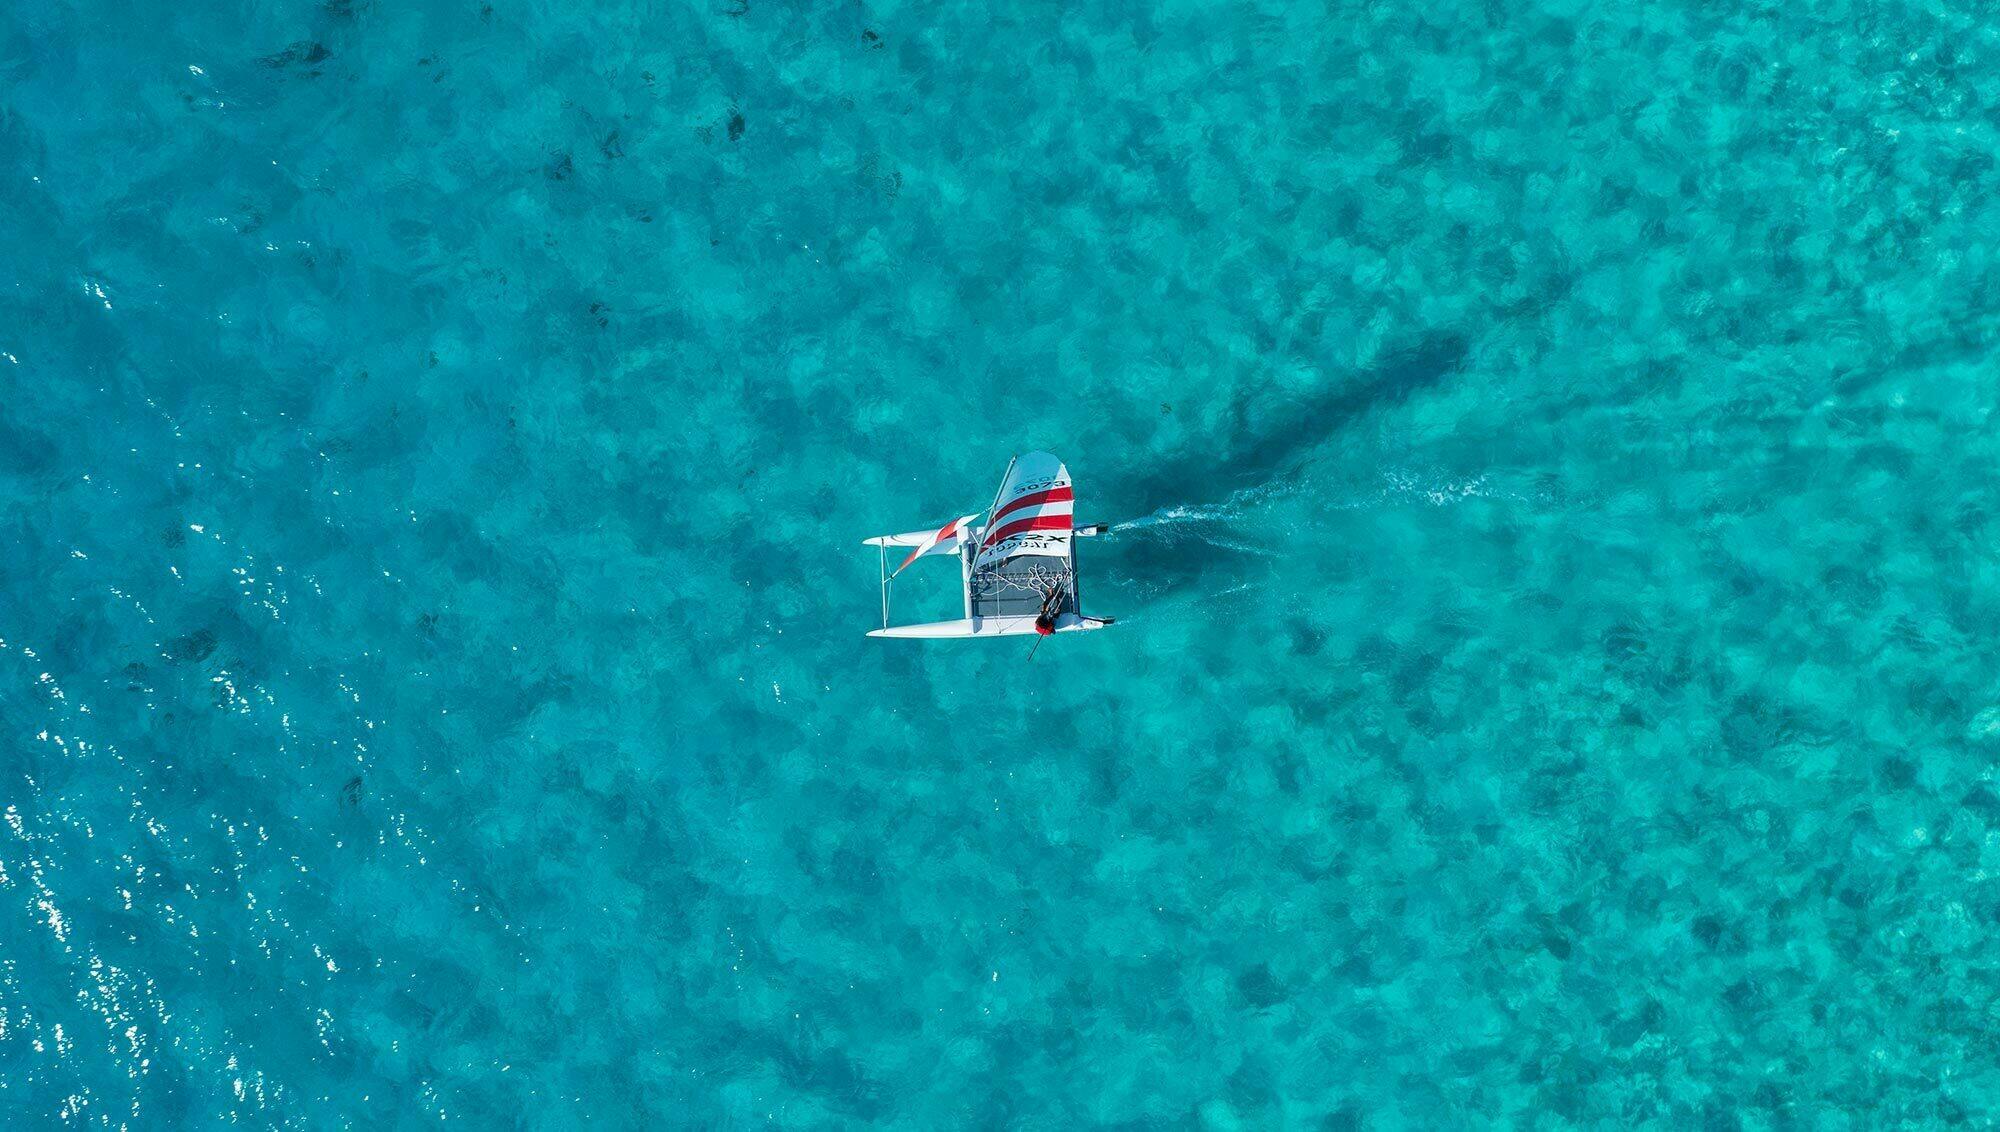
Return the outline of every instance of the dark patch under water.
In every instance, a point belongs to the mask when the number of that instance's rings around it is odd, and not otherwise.
[[[1103,485],[1108,504],[1135,518],[1168,506],[1194,507],[1219,501],[1237,490],[1273,483],[1295,473],[1346,426],[1364,414],[1400,405],[1411,397],[1436,387],[1464,365],[1470,346],[1464,334],[1448,330],[1429,333],[1387,353],[1376,366],[1356,374],[1327,380],[1298,398],[1257,405],[1253,393],[1239,394],[1231,409],[1232,427],[1227,435],[1210,437],[1152,465],[1146,474],[1132,480]],[[1203,485],[1204,491],[1190,492],[1191,485]]]

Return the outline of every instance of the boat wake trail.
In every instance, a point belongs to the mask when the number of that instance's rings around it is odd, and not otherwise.
[[[1271,550],[1227,536],[1224,532],[1239,515],[1221,504],[1202,507],[1167,507],[1147,516],[1112,526],[1108,533],[1147,531],[1172,543],[1191,538],[1220,549],[1273,557],[1277,556]]]
[[[1271,548],[1237,536],[1235,532],[1235,515],[1217,507],[1199,508],[1170,507],[1141,518],[1114,526],[1109,533],[1127,532],[1134,540],[1129,549],[1144,555],[1163,555],[1183,566],[1207,562],[1212,564],[1223,558],[1235,558],[1240,561],[1244,555],[1274,560],[1279,554]]]
[[[1214,504],[1170,504],[1142,517],[1111,525],[1102,553],[1107,579],[1116,591],[1147,602],[1181,591],[1215,599],[1242,591],[1275,567],[1276,551],[1246,538],[1246,501],[1234,497]]]
[[[1460,472],[1389,466],[1370,475],[1376,482],[1328,482],[1313,476],[1293,476],[1240,489],[1216,501],[1171,503],[1137,518],[1111,524],[1106,533],[1121,536],[1090,552],[1101,556],[1111,580],[1122,592],[1149,599],[1174,592],[1197,594],[1207,600],[1283,584],[1278,558],[1323,549],[1345,524],[1368,525],[1367,512],[1403,512],[1413,507],[1448,508],[1478,501],[1528,513],[1560,505],[1556,489],[1507,470]]]
[[[1196,528],[1186,533],[1209,537],[1208,532],[1200,528],[1232,523],[1242,519],[1248,509],[1288,490],[1290,485],[1264,484],[1234,492],[1220,501],[1200,504],[1174,504],[1161,507],[1146,516],[1111,525],[1109,533],[1141,530],[1149,528],[1186,526]]]
[[[1222,504],[1195,506],[1171,506],[1162,508],[1147,516],[1111,525],[1109,533],[1117,533],[1164,525],[1192,523],[1209,523],[1227,520],[1234,517],[1233,513]]]

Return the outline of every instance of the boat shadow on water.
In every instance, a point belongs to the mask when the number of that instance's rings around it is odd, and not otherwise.
[[[1238,395],[1231,409],[1231,435],[1191,447],[1142,476],[1111,486],[1105,501],[1110,513],[1143,516],[1112,527],[1117,536],[1089,549],[1100,593],[1124,597],[1163,596],[1193,589],[1215,597],[1242,590],[1268,571],[1277,551],[1241,534],[1237,520],[1246,506],[1292,487],[1302,470],[1349,425],[1373,411],[1394,407],[1441,384],[1464,366],[1470,351],[1469,339],[1453,330],[1429,333],[1387,354],[1378,364],[1347,379],[1330,381],[1300,397],[1255,411],[1248,393]],[[1209,489],[1206,495],[1190,490],[1198,485]]]
[[[1253,405],[1253,391],[1238,393],[1231,407],[1230,435],[1206,438],[1157,463],[1145,475],[1107,486],[1105,504],[1126,515],[1145,515],[1175,506],[1190,509],[1214,505],[1234,493],[1274,484],[1295,474],[1346,427],[1370,412],[1393,407],[1436,387],[1463,367],[1471,349],[1468,339],[1455,331],[1429,333],[1384,355],[1376,365],[1349,377],[1329,381],[1297,397],[1259,408]],[[1205,485],[1208,494],[1190,496],[1192,485]]]
[[[1087,568],[1094,576],[1085,602],[1094,613],[1101,606],[1135,609],[1163,598],[1194,594],[1208,600],[1249,593],[1272,572],[1277,552],[1241,535],[1225,517],[1194,516],[1118,531],[1117,536],[1091,548]]]

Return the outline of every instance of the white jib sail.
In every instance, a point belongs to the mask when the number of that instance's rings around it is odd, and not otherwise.
[[[891,575],[892,579],[920,557],[941,550],[955,549],[968,530],[970,522],[978,516],[977,512],[954,520],[930,535],[916,546]]]

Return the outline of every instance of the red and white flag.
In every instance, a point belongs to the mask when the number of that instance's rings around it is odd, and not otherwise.
[[[980,514],[974,513],[954,520],[930,535],[917,545],[891,576],[896,576],[920,557],[939,550],[954,547],[967,529],[967,525]]]

